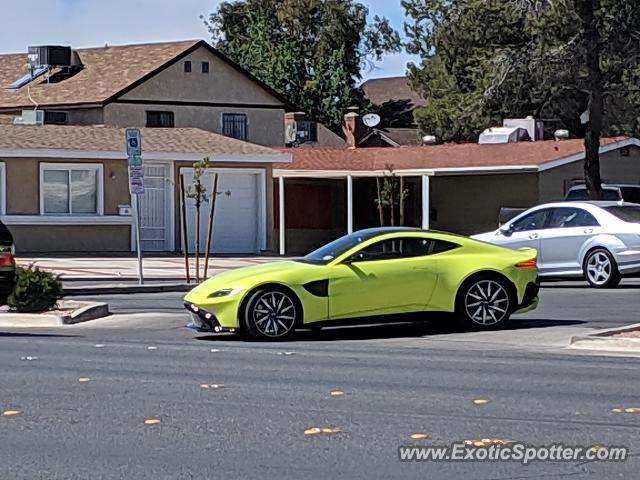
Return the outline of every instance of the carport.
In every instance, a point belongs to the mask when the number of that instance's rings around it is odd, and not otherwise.
[[[316,171],[274,170],[277,194],[274,199],[275,224],[279,235],[279,251],[280,255],[306,252],[340,236],[361,229],[380,226],[379,214],[375,201],[377,197],[377,179],[382,180],[389,172],[384,170],[372,171]],[[402,177],[403,187],[410,192],[406,201],[403,225],[429,229],[430,194],[429,190],[432,171],[404,171],[394,172],[398,178]],[[397,217],[396,224],[400,224]]]

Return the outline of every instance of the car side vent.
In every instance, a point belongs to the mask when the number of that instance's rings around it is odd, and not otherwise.
[[[328,292],[329,280],[319,280],[304,284],[303,287],[310,293],[315,296],[320,297],[328,297]]]

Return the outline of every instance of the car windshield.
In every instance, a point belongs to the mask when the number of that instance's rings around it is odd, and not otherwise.
[[[310,263],[319,264],[323,265],[328,263],[353,247],[371,237],[372,236],[360,232],[356,232],[342,237],[310,253],[300,260]]]
[[[614,215],[620,219],[626,222],[633,223],[640,223],[640,207],[634,206],[627,206],[615,206],[605,207],[604,209],[608,212]]]

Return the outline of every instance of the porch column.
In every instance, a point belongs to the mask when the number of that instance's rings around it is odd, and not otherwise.
[[[285,200],[284,177],[278,177],[279,196],[279,200],[278,204],[279,208],[279,255],[285,255],[285,236],[286,232],[285,221]]]
[[[349,234],[353,233],[353,179],[350,174],[347,178],[347,233]]]
[[[422,181],[422,229],[428,230],[430,227],[429,217],[430,207],[430,178],[428,175],[424,175],[421,177]]]

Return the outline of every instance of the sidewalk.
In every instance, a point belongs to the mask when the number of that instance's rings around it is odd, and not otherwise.
[[[67,283],[74,282],[91,283],[96,282],[133,282],[138,280],[138,267],[137,258],[132,257],[20,257],[16,260],[19,265],[28,265],[33,263],[41,269],[51,271],[60,275],[63,281]],[[186,283],[185,262],[183,257],[148,257],[143,259],[143,264],[145,281],[158,282]],[[229,270],[283,259],[280,257],[252,256],[250,257],[213,257],[209,259],[208,277]],[[195,280],[195,260],[191,257],[191,282]],[[200,259],[201,279],[204,272],[204,259]]]

